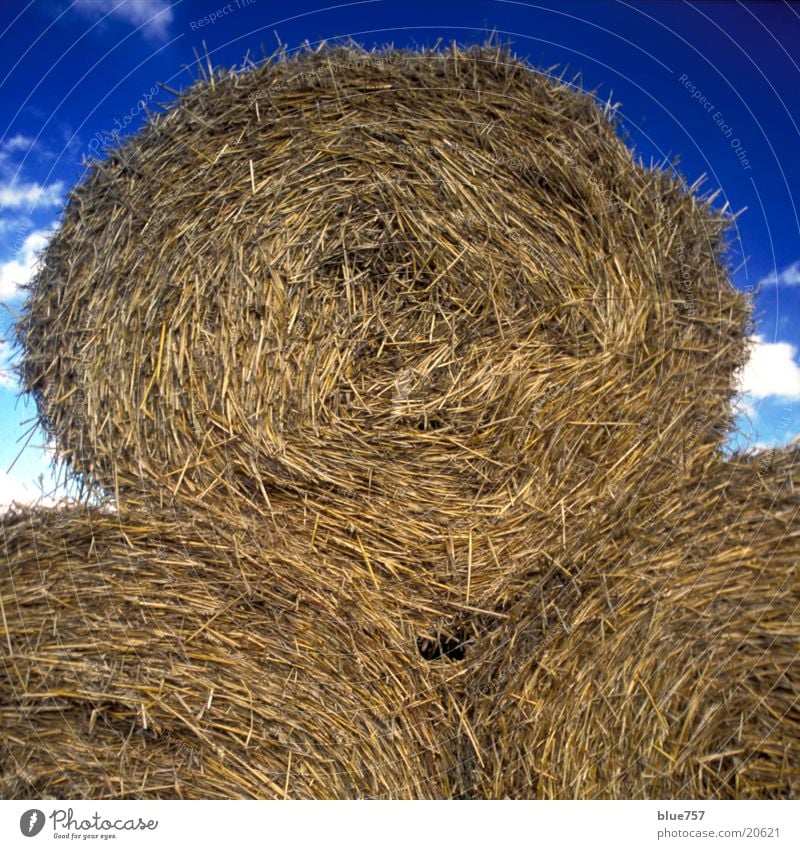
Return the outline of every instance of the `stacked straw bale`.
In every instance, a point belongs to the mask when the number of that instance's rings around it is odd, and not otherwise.
[[[748,460],[710,463],[699,480],[680,481],[638,517],[620,519],[583,565],[574,538],[550,553],[559,569],[574,569],[568,580],[542,579],[512,608],[502,626],[476,628],[460,652],[422,652],[418,634],[389,615],[365,581],[335,587],[341,565],[312,561],[285,536],[252,540],[256,527],[207,524],[177,514],[168,522],[135,510],[123,516],[82,509],[26,511],[5,516],[3,531],[9,569],[0,584],[4,632],[1,783],[2,796],[228,798],[232,797],[597,798],[758,798],[796,795],[800,785],[800,631],[798,561],[800,554],[800,457],[795,450]]]
[[[72,193],[64,219],[35,281],[18,336],[24,351],[24,379],[64,457],[112,491],[158,482],[175,494],[264,505],[273,487],[318,500],[332,513],[340,503],[373,504],[370,521],[380,523],[387,510],[458,525],[467,513],[497,519],[525,501],[534,481],[555,479],[572,453],[598,466],[597,476],[644,477],[666,434],[685,436],[686,449],[716,445],[729,423],[733,367],[742,359],[744,300],[730,285],[720,255],[727,218],[669,174],[640,166],[617,136],[612,111],[568,84],[537,74],[499,48],[374,54],[333,47],[236,74],[220,72],[190,88],[140,133],[96,165]]]
[[[74,474],[115,501],[116,514],[82,509],[12,512],[3,523],[9,570],[2,577],[5,747],[0,772],[8,795],[236,797],[401,797],[787,795],[797,787],[797,708],[791,650],[797,644],[795,538],[786,518],[798,504],[789,454],[772,469],[719,459],[731,422],[735,371],[746,353],[744,298],[730,285],[724,253],[729,216],[670,171],[643,167],[618,137],[612,105],[527,66],[500,47],[370,53],[351,45],[287,55],[240,72],[212,71],[90,171],[75,190],[30,291],[17,331],[23,385],[36,399],[41,423]],[[754,468],[777,501],[750,494]],[[729,501],[747,521],[726,538]]]
[[[426,662],[417,651],[415,638],[388,618],[367,620],[372,609],[343,589],[332,592],[321,579],[303,583],[286,544],[275,550],[267,539],[256,549],[240,531],[221,533],[184,517],[158,518],[142,512],[104,513],[79,507],[61,511],[34,509],[5,515],[2,540],[9,566],[0,579],[0,608],[4,617],[1,718],[4,744],[0,753],[0,794],[4,797],[165,797],[192,798],[447,797],[458,784],[458,705],[440,698],[443,669]]]
[[[484,765],[477,773],[475,794],[491,798],[733,798],[798,797],[800,783],[800,452],[793,450],[750,460],[712,464],[700,480],[684,481],[667,492],[645,524],[631,516],[595,571],[583,569],[562,592],[538,602],[535,591],[509,629],[491,635],[476,661],[471,718],[480,742]]]

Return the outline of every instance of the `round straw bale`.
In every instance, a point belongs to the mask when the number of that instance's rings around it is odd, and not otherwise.
[[[326,47],[237,72],[216,71],[194,85],[131,139],[94,165],[73,192],[59,229],[49,246],[17,329],[24,387],[34,393],[42,422],[73,469],[115,493],[150,485],[205,501],[227,495],[264,506],[276,489],[316,498],[331,521],[370,502],[386,527],[405,518],[417,543],[430,531],[509,515],[537,486],[589,466],[600,480],[645,482],[670,443],[699,454],[715,449],[729,424],[734,367],[742,360],[745,304],[729,283],[723,255],[728,218],[669,171],[642,166],[617,135],[613,108],[563,80],[536,71],[498,46],[367,53],[355,46]],[[540,486],[557,503],[562,491]]]
[[[0,775],[4,797],[354,798],[377,797],[449,798],[458,792],[458,711],[448,692],[441,665],[427,663],[418,653],[416,637],[376,610],[373,620],[343,588],[331,593],[320,580],[305,586],[293,567],[290,585],[282,553],[237,544],[195,521],[122,511],[115,513],[73,508],[11,512],[2,519],[3,545],[8,566],[0,576],[0,608],[3,626],[0,674],[0,717],[3,729]]]
[[[800,581],[796,567],[800,558],[800,453],[787,451],[710,466],[702,482],[684,482],[663,495],[658,510],[628,517],[627,532],[596,573],[576,575],[576,588],[547,596],[546,606],[532,592],[525,613],[493,636],[470,670],[474,677],[470,716],[483,766],[474,768],[474,795],[492,798],[796,798],[800,788]]]
[[[784,577],[794,538],[777,533],[792,500],[765,474],[783,509],[744,493],[747,463],[723,468],[715,455],[730,423],[734,372],[744,353],[745,302],[729,283],[724,256],[727,216],[670,172],[641,166],[618,137],[611,107],[493,47],[371,54],[350,46],[285,56],[239,73],[213,72],[90,171],[74,192],[17,324],[24,387],[35,394],[41,421],[75,472],[117,496],[117,511],[26,511],[3,520],[10,572],[2,577],[6,738],[0,770],[9,795],[337,796],[779,795],[796,784],[794,761],[777,768],[776,748],[797,732],[780,676],[794,677],[787,646],[798,630],[773,595],[779,575],[771,560],[754,583],[755,565],[773,542]],[[726,543],[725,496],[764,528]],[[97,733],[98,755],[83,759]]]

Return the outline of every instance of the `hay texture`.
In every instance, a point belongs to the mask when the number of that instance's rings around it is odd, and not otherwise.
[[[333,585],[341,567],[309,560],[286,536],[264,535],[260,526],[203,524],[191,516],[156,517],[146,513],[106,514],[84,509],[12,512],[3,519],[3,545],[8,566],[0,583],[3,630],[0,774],[3,797],[112,798],[756,798],[795,797],[800,785],[799,663],[800,456],[790,451],[732,463],[712,462],[699,480],[678,480],[654,508],[615,521],[579,569],[579,541],[542,548],[558,570],[535,582],[499,625],[478,627],[463,644],[442,628],[438,653],[364,590]]]
[[[506,630],[493,634],[473,662],[472,721],[480,742],[485,768],[476,771],[476,795],[491,798],[797,798],[800,788],[800,454],[796,450],[709,466],[701,480],[683,480],[662,495],[657,509],[629,517],[615,537],[620,548],[607,545],[595,570],[583,569],[559,592],[532,595]]]
[[[286,544],[274,551],[266,539],[255,549],[241,530],[218,531],[190,520],[132,513],[103,514],[82,507],[64,511],[28,510],[5,515],[2,542],[7,563],[0,579],[2,623],[0,794],[5,798],[171,798],[447,798],[458,785],[459,706],[442,696],[443,667],[432,666],[419,655],[415,636],[395,626],[389,616],[368,620],[364,611],[380,612],[341,590],[325,591],[322,580],[303,585]]]
[[[537,482],[556,491],[565,467],[578,458],[597,467],[596,481],[645,479],[665,440],[679,435],[688,453],[716,447],[730,422],[733,368],[743,357],[744,302],[729,283],[722,255],[727,218],[670,174],[640,166],[616,134],[612,108],[564,82],[536,72],[497,46],[465,50],[367,53],[354,47],[325,47],[234,74],[219,70],[193,86],[135,136],[95,165],[72,193],[62,224],[46,253],[17,333],[24,356],[23,380],[63,458],[111,492],[155,486],[188,499],[225,499],[264,508],[274,488],[319,500],[327,513],[368,511],[373,525],[419,522],[418,539],[431,527],[502,517],[525,503]]]
[[[489,45],[467,49],[367,53],[355,46],[323,47],[234,72],[212,71],[90,171],[74,191],[17,323],[24,388],[35,396],[42,424],[73,473],[115,500],[116,511],[16,511],[3,520],[8,571],[3,575],[3,782],[7,795],[238,797],[787,797],[798,789],[797,458],[790,454],[724,463],[720,451],[731,425],[735,372],[746,352],[746,303],[728,281],[724,236],[731,217],[670,171],[642,166],[619,138],[612,106]]]

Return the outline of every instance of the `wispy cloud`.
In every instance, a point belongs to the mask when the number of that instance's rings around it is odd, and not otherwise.
[[[31,211],[37,208],[58,206],[62,204],[64,187],[62,181],[57,181],[48,186],[44,186],[37,182],[22,184],[16,184],[0,185],[0,210],[25,206]]]
[[[754,335],[752,351],[749,359],[740,373],[740,391],[750,398],[759,399],[770,397],[777,397],[789,399],[800,399],[800,367],[796,362],[797,349],[788,342],[767,343],[760,335]]]
[[[20,294],[20,287],[29,281],[33,275],[40,251],[47,245],[49,239],[48,230],[38,230],[29,234],[23,242],[17,255],[5,262],[0,263],[0,300],[12,299]]]
[[[31,220],[25,215],[13,217],[0,217],[0,235],[7,238],[16,233],[17,245],[25,234],[31,230]]]
[[[43,495],[41,486],[46,489],[51,483],[44,474],[42,480],[38,485],[36,481],[24,482],[0,469],[0,508],[7,508],[11,503],[53,505],[55,499],[48,493]]]
[[[759,281],[759,285],[785,285],[789,286],[796,285],[800,285],[800,260],[798,260],[783,269],[779,272],[776,270]]]
[[[0,160],[6,159],[9,154],[30,150],[33,146],[34,142],[31,138],[22,134],[17,134],[0,142]]]
[[[4,339],[0,339],[0,388],[5,389],[14,390],[18,390],[18,383],[15,375],[13,371],[13,364],[12,347],[9,341]]]
[[[21,133],[17,133],[0,141],[0,188],[11,188],[19,178],[19,168],[17,163],[23,154],[27,157],[29,153],[37,147],[33,139]]]
[[[169,0],[76,0],[74,8],[88,16],[95,18],[111,16],[124,20],[140,28],[145,35],[154,39],[165,40],[168,36],[168,31],[173,19],[173,14]]]

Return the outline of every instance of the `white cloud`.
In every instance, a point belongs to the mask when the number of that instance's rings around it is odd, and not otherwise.
[[[63,183],[59,181],[53,183],[49,186],[43,186],[37,182],[26,184],[13,184],[0,186],[0,209],[28,205],[30,210],[41,207],[49,207],[62,205]]]
[[[17,255],[11,259],[0,264],[0,299],[11,299],[20,294],[20,287],[31,279],[34,273],[39,253],[48,244],[48,236],[47,231],[39,230],[31,233],[25,238]]]
[[[33,139],[22,134],[17,134],[0,143],[0,160],[5,159],[9,153],[29,150],[34,144]]]
[[[4,339],[0,339],[0,388],[5,389],[15,390],[19,389],[16,377],[12,369],[13,360],[11,343]]]
[[[755,403],[756,405],[755,399],[739,394],[733,400],[733,408],[736,415],[743,415],[752,418],[756,412]]]
[[[752,349],[750,357],[739,375],[739,387],[741,392],[756,399],[774,396],[785,398],[800,399],[800,368],[795,359],[798,350],[788,342],[766,343],[760,335],[754,335]]]
[[[4,218],[0,217],[0,235],[9,234],[13,231],[16,231],[16,239],[19,240],[24,233],[30,231],[31,227],[31,220],[24,216],[16,218]]]
[[[780,285],[786,285],[788,286],[800,284],[800,259],[786,267],[781,272],[774,271],[759,281],[759,285],[769,286]]]
[[[158,39],[166,39],[168,35],[168,29],[173,19],[173,14],[169,0],[76,0],[74,8],[89,16],[97,18],[102,16],[111,15],[127,21],[138,28],[142,27],[142,32],[151,37]]]
[[[11,503],[52,505],[55,501],[51,495],[42,496],[42,490],[36,481],[24,482],[4,471],[0,471],[0,509],[9,507]],[[51,482],[43,475],[42,484],[46,491]]]

